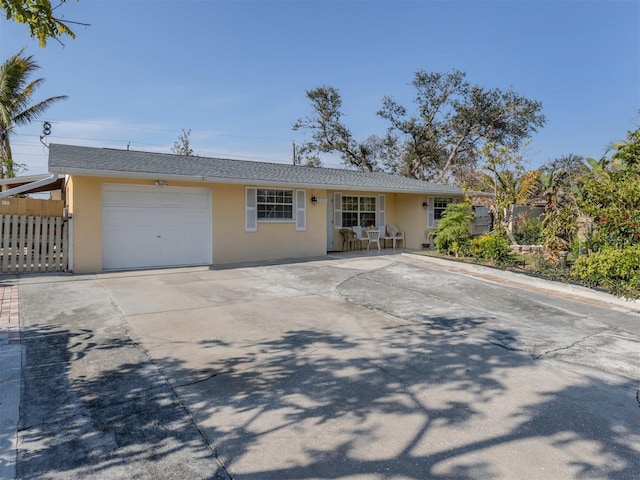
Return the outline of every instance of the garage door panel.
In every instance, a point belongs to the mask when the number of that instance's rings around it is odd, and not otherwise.
[[[183,215],[188,214],[183,209],[179,209],[174,207],[166,208],[159,207],[158,211],[159,215],[157,221],[159,224],[164,225],[179,226]],[[202,221],[202,217],[200,217],[200,221]]]
[[[157,224],[157,211],[154,209],[132,209],[124,207],[111,207],[103,211],[103,223],[114,226],[120,225],[124,226],[129,225],[133,229],[137,225],[146,225],[148,226]]]
[[[182,233],[181,243],[184,245],[185,249],[195,252],[200,252],[211,249],[211,245],[208,239],[209,237],[204,229],[199,226],[185,226]]]
[[[144,192],[139,192],[129,192],[127,196],[130,205],[141,206],[153,207],[157,206],[157,194],[151,194]]]
[[[107,189],[103,189],[103,206],[146,206],[150,207],[155,205],[154,203],[156,200],[153,195],[143,192],[131,190],[131,186],[109,185]]]
[[[207,189],[195,189],[179,187],[160,187],[121,185],[104,185],[103,190],[103,269],[134,268],[205,264],[211,263],[211,213],[210,194]]]
[[[177,257],[181,260],[180,264],[188,265],[189,264],[204,264],[209,263],[208,251],[212,248],[210,244],[207,240],[206,232],[201,229],[199,230],[175,232],[177,231],[166,232],[162,234],[162,241],[159,246],[160,250],[159,254],[161,258],[173,258]]]
[[[199,208],[208,201],[208,195],[205,193],[197,193],[193,194],[181,192],[175,192],[164,190],[160,198],[160,205],[169,207],[174,206],[180,208],[190,207]]]
[[[155,244],[155,238],[141,232],[137,232],[137,235],[132,236],[128,233],[121,232],[120,236],[118,232],[114,232],[103,240],[103,250],[106,252],[117,252],[117,255],[112,254],[104,257],[104,263],[103,268],[107,269],[122,268],[132,268],[147,267],[156,265],[159,257]],[[126,234],[127,241],[123,242],[121,237]]]
[[[208,214],[204,212],[191,210],[184,212],[181,218],[181,223],[184,225],[195,224],[200,225],[201,223],[200,219],[202,218],[203,214]]]

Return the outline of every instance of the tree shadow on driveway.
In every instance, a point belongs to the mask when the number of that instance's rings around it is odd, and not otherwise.
[[[41,325],[22,328],[22,342],[25,348],[17,466],[17,478],[181,478],[228,478],[177,397],[138,345],[125,335],[111,338],[98,334],[87,328],[65,328],[61,325]]]
[[[488,329],[477,328],[494,320],[489,314],[464,315],[444,296],[427,298],[433,287],[416,289],[424,298],[406,300],[393,290],[390,299],[372,298],[367,274],[345,283],[339,293],[364,314],[358,328],[342,331],[310,322],[303,328],[269,329],[271,337],[255,342],[206,337],[192,344],[206,361],[197,368],[169,348],[150,359],[143,345],[134,340],[126,321],[118,311],[98,314],[78,301],[61,312],[26,311],[21,335],[25,350],[18,465],[18,478],[155,478],[311,479],[360,478],[374,479],[595,478],[635,479],[640,468],[640,409],[630,382],[598,379],[556,370],[517,350],[521,335],[515,330],[492,326]],[[103,306],[102,289],[96,288],[96,302]],[[386,272],[375,271],[375,281],[384,281]],[[189,322],[189,312],[181,312],[181,321]],[[396,275],[389,275],[388,284],[395,282]]]
[[[628,384],[602,385],[596,380],[574,380],[574,386],[560,381],[556,372],[549,383],[531,357],[482,341],[471,341],[458,332],[440,331],[411,324],[390,328],[372,349],[370,341],[310,330],[285,332],[279,339],[258,344],[258,351],[269,353],[269,361],[253,362],[250,357],[240,356],[211,364],[208,379],[174,386],[234,479],[386,478],[458,478],[462,479],[513,478],[517,471],[530,478],[622,478],[634,478],[640,466],[637,445],[638,410]],[[157,359],[156,364],[174,380],[190,375],[169,359]],[[455,322],[476,322],[482,319],[459,319]],[[537,388],[536,384],[546,385],[547,390]]]

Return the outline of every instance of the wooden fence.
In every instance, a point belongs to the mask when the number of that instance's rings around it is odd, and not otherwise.
[[[62,217],[65,205],[63,200],[36,199],[34,198],[9,197],[0,199],[0,214],[5,215],[20,215],[52,217],[58,216]]]
[[[60,216],[46,217],[42,216],[10,215],[0,214],[1,235],[0,240],[0,262],[2,273],[43,272],[62,271],[67,270],[68,262],[68,228],[66,219]]]

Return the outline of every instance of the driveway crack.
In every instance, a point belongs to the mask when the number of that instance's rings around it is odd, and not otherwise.
[[[533,360],[538,360],[551,354],[556,353],[560,351],[569,350],[586,341],[589,339],[602,334],[602,333],[615,331],[619,328],[615,327],[613,328],[605,329],[599,332],[594,333],[586,336],[568,345],[552,349],[541,353],[535,356]]]

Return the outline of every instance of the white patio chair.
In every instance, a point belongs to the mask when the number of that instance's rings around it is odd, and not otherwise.
[[[356,236],[356,239],[360,246],[360,249],[362,249],[363,242],[368,242],[368,238],[366,234],[363,233],[363,228],[359,226],[353,226],[352,229]]]
[[[387,228],[387,232],[389,233],[389,237],[388,238],[392,240],[394,250],[396,248],[396,244],[401,241],[404,245],[404,232],[400,232],[396,226],[394,225],[388,225]]]
[[[367,249],[368,251],[373,243],[377,244],[377,247],[379,251],[380,249],[380,242],[379,242],[381,234],[381,231],[376,229],[371,229],[373,230],[366,230],[368,239],[368,242]]]

